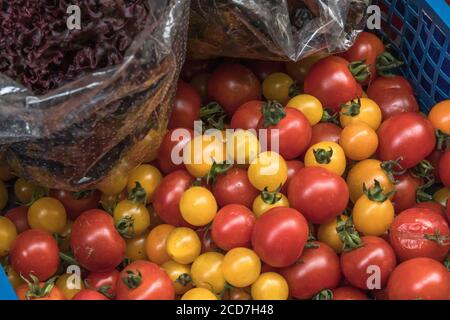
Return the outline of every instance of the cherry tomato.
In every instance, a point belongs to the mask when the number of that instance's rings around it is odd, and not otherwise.
[[[199,118],[201,103],[201,98],[194,87],[190,84],[183,81],[179,81],[177,85],[177,89],[174,101],[172,112],[169,121],[168,125],[168,129],[181,128],[185,128],[194,129],[194,121],[198,120]]]
[[[6,217],[0,216],[0,257],[3,257],[7,255],[10,251],[12,245],[15,240],[16,240],[17,236],[17,232],[16,228],[14,224],[10,219]]]
[[[433,200],[442,205],[442,206],[446,206],[448,198],[450,197],[450,190],[446,188],[442,188],[438,190],[433,194]]]
[[[260,195],[256,197],[253,203],[252,209],[255,216],[259,218],[263,214],[272,209],[278,207],[289,207],[289,202],[286,196],[279,192],[274,192],[272,193],[263,191]]]
[[[343,149],[347,157],[352,160],[359,161],[367,159],[371,157],[376,151],[378,147],[378,137],[375,131],[371,127],[366,124],[362,122],[350,124],[343,129],[340,139],[339,144]]]
[[[164,137],[159,148],[157,157],[158,165],[162,172],[166,175],[170,173],[179,169],[183,169],[184,165],[182,162],[182,151],[185,145],[191,140],[194,135],[193,131],[189,129],[184,129],[176,128],[167,132]],[[175,164],[172,158],[172,153],[175,152],[177,156],[179,156],[181,160],[179,164]]]
[[[185,265],[172,261],[167,261],[161,266],[165,271],[173,283],[176,294],[183,294],[187,291],[192,288],[191,269],[189,265]]]
[[[445,100],[435,105],[431,110],[428,116],[428,118],[431,122],[432,123],[434,128],[439,130],[446,134],[450,134],[450,100]]]
[[[158,226],[151,230],[147,237],[145,244],[146,254],[149,260],[159,265],[160,265],[170,260],[170,256],[168,254],[166,250],[167,240],[169,235],[175,228],[174,226],[167,224],[163,224]]]
[[[361,238],[363,244],[362,246],[351,251],[343,252],[340,259],[343,274],[349,283],[353,286],[363,290],[374,289],[380,289],[384,288],[391,273],[394,269],[396,265],[396,259],[394,251],[388,243],[381,238],[373,236],[365,236]]]
[[[418,208],[427,209],[433,211],[438,214],[439,214],[445,218],[446,218],[446,211],[445,207],[438,203],[434,201],[425,201],[427,202],[423,202],[415,204],[412,208]]]
[[[155,191],[153,202],[153,206],[156,212],[162,219],[165,222],[175,226],[186,225],[187,224],[182,217],[179,208],[179,203],[183,193],[190,187],[194,179],[185,170],[177,170],[164,177],[163,179]]]
[[[183,194],[180,200],[180,211],[182,216],[184,220],[191,224],[195,226],[203,226],[210,223],[215,218],[218,207],[215,199],[213,194],[206,188],[202,187],[195,186],[186,190]]]
[[[308,167],[300,170],[291,181],[288,190],[288,197],[291,207],[296,209],[300,212],[310,221],[315,224],[321,224],[329,221],[344,211],[347,206],[349,198],[349,190],[344,180],[338,175],[323,168],[317,167]]]
[[[320,167],[328,170],[340,176],[343,174],[346,168],[346,160],[344,151],[339,144],[332,142],[320,142],[310,147],[307,151],[304,159],[305,167]]]
[[[167,238],[166,243],[166,250],[171,259],[179,263],[183,264],[187,264],[191,263],[200,255],[201,249],[201,243],[199,237],[195,231],[189,228],[184,227],[180,227],[172,230]]]
[[[419,187],[423,184],[422,180],[413,176],[409,173],[405,173],[395,177],[397,182],[395,185],[395,192],[392,198],[396,212],[399,213],[416,205],[416,194]]]
[[[21,178],[17,179],[14,185],[14,190],[16,198],[23,204],[27,204],[31,202],[33,197],[33,194],[35,194],[37,190],[37,187]]]
[[[353,287],[347,286],[349,287],[342,287],[336,288],[332,290],[333,294],[333,300],[368,300],[367,296],[365,293],[358,289]]]
[[[223,207],[229,204],[240,204],[252,209],[253,200],[259,195],[259,191],[250,183],[246,170],[239,168],[232,168],[224,174],[218,176],[212,188],[214,196],[219,206]]]
[[[2,210],[6,205],[8,201],[8,192],[6,187],[3,181],[0,180],[0,210]]]
[[[119,271],[115,269],[105,272],[91,272],[86,276],[85,282],[88,288],[94,289],[100,292],[104,295],[110,298],[114,298],[116,296],[117,288],[117,284],[119,280]]]
[[[218,300],[217,296],[213,294],[210,290],[203,288],[193,288],[186,292],[181,298],[181,300]]]
[[[120,234],[127,238],[132,238],[136,236],[140,235],[145,232],[150,225],[150,215],[145,205],[137,201],[125,199],[125,200],[120,201],[114,209],[113,212],[114,223],[116,227]]]
[[[243,65],[234,63],[227,63],[221,65],[213,71],[208,82],[208,96],[223,106],[228,115],[232,115],[237,108],[244,103],[251,100],[260,100],[261,96],[261,86],[258,79],[252,71]]]
[[[304,164],[302,161],[298,160],[288,160],[290,161],[286,161],[287,169],[287,174],[288,176],[286,181],[281,190],[283,194],[287,195],[288,185],[289,187],[290,182],[295,175],[300,169],[304,168]]]
[[[73,223],[70,244],[75,259],[84,267],[90,271],[99,272],[110,271],[120,264],[125,256],[126,246],[125,242],[115,228],[113,218],[106,212],[102,210],[94,209],[85,212]]]
[[[104,179],[96,186],[98,190],[100,190],[103,194],[108,195],[117,195],[121,193],[125,188],[127,186],[128,178],[127,174],[121,170],[117,169],[116,169],[107,177]]]
[[[251,163],[248,169],[248,176],[249,180],[254,187],[262,192],[266,188],[272,192],[276,190],[286,182],[287,178],[287,166],[285,161],[279,154],[272,151],[268,151],[259,154],[257,158]]]
[[[344,128],[350,124],[355,123],[362,122],[370,126],[373,130],[377,130],[381,123],[382,118],[381,111],[378,105],[373,100],[366,98],[360,98],[360,99],[347,102],[342,108],[340,112],[340,123]]]
[[[406,260],[419,257],[426,257],[442,261],[448,254],[450,247],[450,243],[448,240],[450,233],[449,227],[445,219],[439,214],[427,209],[414,208],[403,211],[396,217],[390,231],[390,243],[400,261]]]
[[[331,247],[337,254],[341,253],[343,248],[343,244],[338,233],[336,229],[337,223],[338,218],[335,218],[319,226],[317,237],[319,241],[324,243]],[[340,215],[340,220],[345,221],[349,218],[344,215]]]
[[[361,89],[348,67],[348,61],[342,58],[335,56],[330,56],[319,61],[313,65],[306,76],[304,83],[304,92],[317,98],[320,100],[324,108],[330,108],[336,111],[340,111],[341,105],[357,97]]]
[[[312,131],[311,126],[303,113],[293,108],[282,108],[281,105],[276,106],[272,103],[267,104],[267,107],[263,109],[263,115],[258,126],[261,129],[267,129],[267,144],[268,150],[272,150],[277,152],[286,160],[291,160],[300,156],[308,147],[311,139]],[[275,141],[278,145],[272,145]],[[278,116],[273,114],[278,112]],[[275,120],[274,117],[279,117]]]
[[[201,287],[210,290],[215,293],[219,293],[223,292],[226,284],[222,268],[224,257],[222,254],[215,252],[207,252],[197,257],[192,264],[191,268],[191,272],[192,280],[196,287]]]
[[[247,130],[252,129],[256,130],[258,128],[258,124],[262,116],[261,110],[262,110],[263,105],[267,103],[262,101],[257,100],[253,100],[245,103],[240,106],[234,113],[231,119],[230,127],[234,129],[242,129]]]
[[[230,288],[224,291],[226,292],[222,295],[222,300],[251,300],[252,298],[249,292],[248,293],[248,288]]]
[[[97,291],[90,289],[83,289],[75,295],[72,299],[73,300],[109,300],[108,298],[101,293]]]
[[[256,281],[252,284],[251,289],[251,295],[254,300],[287,300],[289,294],[289,290],[288,285],[286,281],[282,276],[277,273],[273,272],[267,272],[261,274]]]
[[[439,175],[441,180],[445,187],[449,188],[450,190],[450,150],[449,148],[442,156],[440,160],[439,167]]]
[[[121,271],[119,280],[117,284],[117,294],[116,299],[121,300],[173,300],[175,296],[174,286],[172,281],[164,270],[154,263],[146,261],[140,260],[132,263],[127,266]]]
[[[145,246],[146,239],[148,235],[148,232],[147,232],[140,235],[133,237],[135,238],[126,239],[126,257],[132,261],[143,260],[147,260],[146,249],[146,244]]]
[[[231,285],[235,287],[242,288],[249,286],[257,280],[261,271],[261,262],[257,254],[252,250],[245,248],[234,248],[226,253],[222,263],[222,270],[226,281]]]
[[[389,77],[380,77],[371,82],[368,88],[367,93],[370,98],[378,93],[383,93],[387,90],[392,89],[399,89],[404,92],[408,93],[412,95],[414,94],[414,90],[410,83],[404,77],[397,75]]]
[[[392,273],[387,287],[389,300],[414,300],[418,299],[431,300],[448,300],[450,295],[450,273],[442,264],[435,260],[427,258],[415,258],[401,263]]]
[[[288,102],[291,95],[292,89],[294,88],[295,84],[294,80],[290,76],[285,73],[280,72],[276,72],[271,74],[265,78],[262,84],[262,90],[264,97],[268,100],[274,100],[284,104]]]
[[[243,165],[247,165],[254,160],[256,156],[260,153],[261,146],[257,137],[252,131],[240,129],[236,129],[231,134],[227,133],[227,145],[226,143],[227,160],[231,161],[237,164]]]
[[[56,286],[63,294],[66,299],[70,300],[79,292],[84,289],[86,288],[81,280],[82,279],[76,280],[75,279],[73,274],[71,274],[65,273],[58,277],[58,278],[56,282]],[[78,281],[79,283],[76,282]]]
[[[323,107],[320,101],[316,98],[310,95],[305,94],[301,94],[294,97],[288,102],[286,106],[296,109],[302,112],[308,120],[312,127],[321,121],[323,114]]]
[[[265,213],[257,219],[252,234],[252,244],[253,248],[260,258],[266,263],[274,267],[286,267],[294,263],[301,255],[306,242],[308,238],[308,234],[309,228],[306,220],[301,213],[294,209],[288,208],[274,208]],[[288,241],[285,239],[291,239]]]
[[[40,230],[27,230],[18,235],[11,248],[9,258],[12,268],[19,274],[28,278],[32,274],[37,277],[41,281],[45,281],[55,274],[59,265],[59,250],[55,239],[47,232]]]
[[[312,127],[312,138],[311,136],[310,146],[320,142],[328,141],[331,142],[339,143],[340,138],[342,129],[338,126],[332,123],[329,123],[325,122],[323,123],[319,123]]]
[[[338,286],[341,277],[341,273],[339,259],[335,252],[330,247],[323,243],[315,241],[311,243],[315,246],[310,248],[305,248],[299,260],[300,262],[281,270],[281,275],[286,279],[289,286],[290,296],[301,300],[309,299],[324,289],[333,289]]]
[[[386,120],[397,114],[405,112],[419,112],[419,105],[414,95],[412,87],[407,83],[403,83],[407,80],[398,76],[393,78],[381,77],[376,80],[369,86],[368,93],[368,97],[377,103],[382,113],[383,120]]]
[[[307,74],[313,65],[318,61],[326,56],[326,53],[321,52],[311,55],[296,62],[289,61],[285,63],[286,72],[295,80],[299,82],[299,83],[303,83]]]
[[[408,169],[413,167],[428,156],[434,149],[436,141],[434,130],[431,122],[419,114],[409,112],[395,115],[383,122],[378,131],[379,141],[378,158],[383,161],[400,159],[399,163],[403,168]]]
[[[65,297],[62,291],[56,286],[52,283],[37,282],[33,285],[33,289],[27,284],[23,284],[19,286],[16,290],[16,294],[19,300],[65,300]]]
[[[62,232],[67,223],[66,211],[64,207],[61,202],[54,198],[48,197],[43,197],[34,202],[28,209],[28,222],[29,226],[33,229],[38,229],[46,231],[50,233],[58,233]]]
[[[162,176],[158,169],[150,164],[144,164],[137,167],[130,172],[128,176],[127,190],[129,194],[136,186],[136,182],[139,182],[142,187],[143,187],[147,194],[147,203],[151,203],[156,189],[162,180]]]
[[[74,220],[83,212],[91,209],[95,209],[98,207],[101,195],[97,190],[91,190],[74,193],[62,190],[58,190],[52,189],[50,192],[50,196],[60,201],[66,210],[67,216],[69,219]]]
[[[250,247],[251,243],[251,234],[256,220],[254,215],[247,207],[236,204],[232,204],[223,207],[218,213],[212,224],[211,233],[214,243],[220,248],[227,251],[237,247]]]
[[[258,78],[261,82],[262,81],[270,75],[276,72],[285,72],[284,63],[280,61],[274,61],[254,60],[250,60],[246,62],[246,64],[254,73]]]

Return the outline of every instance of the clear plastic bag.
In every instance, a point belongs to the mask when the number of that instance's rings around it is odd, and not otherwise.
[[[165,131],[178,76],[184,58],[186,43],[189,12],[189,1],[166,0],[148,0],[148,5],[151,9],[144,28],[134,39],[120,64],[88,73],[44,95],[36,96],[29,89],[0,73],[0,151],[14,172],[30,181],[49,187],[74,191],[89,188],[116,170],[129,170],[155,153]],[[101,5],[111,9],[109,1],[103,0]],[[115,3],[125,3],[121,0]]]
[[[351,46],[358,33],[365,28],[367,0],[249,0],[245,1],[235,0],[191,0],[191,11],[188,50],[189,56],[195,58],[205,58],[213,56],[224,56],[268,60],[291,60],[295,61],[320,51],[336,52],[343,51]]]

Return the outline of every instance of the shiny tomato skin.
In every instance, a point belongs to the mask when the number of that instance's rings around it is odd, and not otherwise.
[[[252,212],[245,206],[237,204],[230,204],[219,210],[212,224],[211,231],[212,239],[217,246],[223,250],[228,251],[237,247],[245,247],[250,248],[251,244],[251,237],[256,219]]]
[[[429,120],[417,113],[408,112],[395,115],[383,122],[378,131],[379,140],[378,157],[381,161],[396,160],[401,158],[400,164],[405,170],[413,167],[428,156],[434,149],[436,141],[434,129]]]
[[[59,265],[59,250],[55,239],[48,233],[42,230],[30,229],[18,235],[10,250],[9,260],[14,271],[28,278],[30,274],[34,275],[41,281],[45,281],[55,274]]]
[[[288,169],[287,174],[288,172],[288,177],[286,181],[281,190],[282,193],[286,195],[287,195],[287,192],[289,184],[291,180],[300,169],[304,168],[304,164],[302,161],[296,160],[288,160],[290,161],[286,161],[286,164]]]
[[[28,224],[27,213],[28,215],[28,208],[25,206],[19,206],[9,210],[5,215],[5,217],[9,218],[14,224],[16,227],[18,235],[19,234],[30,228]]]
[[[263,105],[265,102],[257,100],[253,100],[245,103],[238,107],[231,118],[230,127],[234,129],[242,129],[246,130],[251,129],[257,130],[259,122],[262,116],[261,110]]]
[[[412,208],[418,208],[427,209],[439,214],[443,217],[446,218],[446,208],[439,203],[434,201],[427,201],[425,202],[418,203]]]
[[[106,291],[109,296],[115,297],[117,290],[117,283],[119,279],[119,271],[115,269],[114,270],[105,272],[90,272],[86,278],[85,281],[89,288],[99,290],[103,287],[103,288],[110,287]]]
[[[386,90],[393,89],[400,89],[404,92],[414,95],[414,90],[408,80],[401,76],[397,75],[390,77],[380,77],[371,82],[368,88],[367,93],[368,97],[372,99],[372,97]]]
[[[361,90],[360,84],[358,84],[348,68],[348,61],[340,57],[334,56],[330,56],[315,63],[309,71],[305,79],[304,86],[304,92],[318,98],[321,102],[324,108],[330,108],[336,111],[340,111],[341,105],[357,97]]]
[[[340,214],[346,209],[349,199],[349,190],[345,181],[338,175],[323,168],[315,167],[307,167],[299,170],[290,182],[288,189],[288,198],[291,207],[296,209],[300,212],[310,221],[315,224],[321,224],[329,221]]]
[[[158,150],[157,158],[158,166],[164,175],[168,175],[168,174],[177,170],[180,170],[185,168],[183,163],[175,164],[172,159],[172,150],[179,150],[179,155],[182,160],[182,151],[184,146],[191,140],[194,135],[194,131],[190,129],[182,128],[175,128],[168,131],[165,135]],[[174,131],[178,129],[183,129],[186,131],[182,131],[187,135],[183,135],[179,137],[175,137]],[[172,139],[173,133],[174,135]]]
[[[175,289],[172,281],[165,271],[156,264],[148,261],[139,260],[132,263],[123,269],[120,274],[120,278],[117,284],[117,293],[116,300],[173,300],[175,296]],[[130,288],[124,283],[123,279],[127,277],[128,272],[132,272],[136,274],[141,273],[142,277],[142,282],[135,288]]]
[[[372,93],[369,97],[377,103],[380,108],[382,115],[382,119],[385,120],[397,114],[407,112],[419,112],[419,106],[415,96],[404,89],[390,88],[376,93]]]
[[[62,204],[66,210],[67,216],[69,219],[73,221],[80,215],[85,211],[92,209],[96,209],[99,205],[101,195],[99,191],[95,190],[90,191],[88,195],[79,199],[75,198],[73,193],[68,191],[51,189],[50,196],[55,198],[59,200]]]
[[[340,137],[342,130],[340,127],[333,123],[323,122],[324,123],[319,123],[312,127],[312,138],[311,136],[310,146],[311,146],[320,142],[326,142],[324,141],[339,143]]]
[[[285,278],[288,283],[290,295],[297,299],[309,299],[324,289],[333,289],[338,286],[341,279],[341,273],[339,259],[336,253],[330,247],[323,243],[315,241],[314,244],[319,246],[316,248],[305,248],[298,262],[286,268],[281,269],[281,275]]]
[[[395,185],[395,191],[394,195],[392,199],[396,213],[399,213],[416,205],[416,190],[424,183],[421,179],[414,177],[409,173],[405,173],[395,177],[397,181]]]
[[[450,249],[450,244],[445,239],[443,244],[425,238],[436,233],[445,238],[450,236],[450,232],[449,227],[445,219],[439,214],[431,210],[418,208],[413,208],[404,211],[397,216],[391,226],[389,235],[391,245],[400,261],[404,261],[410,259],[420,257],[427,257],[441,261],[445,259]]]
[[[360,290],[356,288],[349,286],[346,286],[342,287],[336,288],[332,290],[333,294],[333,300],[368,300],[368,298],[366,294]]]
[[[75,258],[77,262],[91,272],[105,272],[115,269],[122,261],[125,256],[126,244],[124,240],[117,231],[115,227],[113,218],[105,211],[97,209],[93,209],[85,212],[81,215],[75,221],[72,226],[70,245]]]
[[[188,226],[187,222],[182,217],[179,207],[179,203],[182,195],[191,185],[194,180],[195,179],[184,170],[177,170],[164,177],[162,181],[155,191],[153,202],[153,206],[157,214],[167,223],[176,226]]]
[[[261,193],[255,188],[253,186],[248,178],[247,171],[240,168],[232,168],[222,175],[219,175],[212,188],[215,197],[219,206],[222,207],[231,204],[238,204],[246,206],[248,208],[252,208],[253,200]]]
[[[201,98],[193,86],[183,81],[179,81],[178,84],[171,115],[169,119],[168,129],[180,128],[185,128],[194,129],[194,121],[198,120],[200,111],[201,103]]]
[[[427,258],[415,258],[402,263],[393,271],[389,280],[387,288],[388,296],[390,300],[415,300],[419,299],[430,300],[448,300],[450,296],[450,272],[439,262],[433,259]]]
[[[83,289],[75,295],[72,299],[73,300],[109,300],[108,298],[99,292],[92,289]]]
[[[449,148],[442,156],[439,163],[439,175],[442,182],[447,189],[450,189],[450,150]]]
[[[309,228],[306,220],[301,213],[291,208],[279,207],[269,210],[257,219],[252,232],[252,245],[254,250],[265,263],[277,268],[286,267],[294,263],[301,255],[306,242],[308,238],[308,232]]]
[[[369,290],[367,281],[373,271],[368,268],[375,266],[379,268],[380,274],[380,282],[381,288],[385,286],[391,273],[394,269],[396,265],[396,259],[394,251],[388,243],[380,237],[370,236],[365,236],[361,238],[364,245],[351,251],[343,252],[340,259],[343,274],[349,283],[353,286],[363,290]]]
[[[224,63],[215,69],[208,80],[208,96],[219,103],[225,110],[230,117],[238,107],[244,103],[251,100],[261,100],[261,85],[258,79],[252,71],[243,65],[235,63]]]

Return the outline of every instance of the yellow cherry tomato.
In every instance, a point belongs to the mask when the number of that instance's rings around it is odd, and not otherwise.
[[[277,207],[289,207],[289,202],[287,197],[283,194],[279,192],[274,192],[272,193],[263,191],[260,195],[256,197],[253,203],[252,208],[253,212],[257,218],[259,217],[271,209]]]
[[[224,143],[222,134],[218,134],[216,135],[202,135],[196,136],[186,144],[186,145],[183,149],[183,163],[190,174],[197,178],[201,178],[207,175],[211,168],[214,162],[219,163],[223,163],[226,157],[226,147]]]
[[[428,118],[431,122],[434,128],[439,130],[446,134],[450,135],[450,100],[445,100],[435,105],[431,110],[428,116]]]
[[[130,238],[141,234],[146,231],[150,224],[150,215],[145,205],[141,203],[134,201],[126,199],[119,202],[114,209],[113,214],[114,222],[119,232],[124,236]]]
[[[168,238],[170,234],[175,228],[174,226],[167,224],[161,224],[150,231],[145,242],[145,246],[146,254],[149,260],[159,265],[171,260],[167,252],[166,247]]]
[[[136,236],[135,237],[130,239],[126,239],[126,257],[130,259],[132,261],[143,260],[147,260],[146,249],[145,244],[148,233],[143,233],[143,234]]]
[[[294,108],[302,112],[308,120],[312,126],[313,126],[320,122],[322,118],[323,114],[323,107],[321,103],[318,99],[313,96],[306,94],[302,94],[294,97],[288,102],[286,107]]]
[[[115,169],[109,176],[104,179],[96,186],[98,190],[107,195],[117,195],[121,193],[125,188],[127,186],[128,178],[127,174],[122,170]]]
[[[262,191],[266,188],[271,192],[276,190],[286,182],[287,178],[287,165],[285,161],[278,153],[272,151],[268,151],[259,154],[257,158],[252,161],[248,169],[248,177],[252,185],[257,189]]]
[[[37,187],[34,185],[21,178],[20,178],[18,179],[17,179],[14,185],[15,196],[21,203],[26,204],[30,203],[32,200],[33,196],[36,192]]]
[[[155,167],[149,164],[144,164],[137,167],[130,172],[128,176],[127,190],[129,194],[135,187],[138,181],[147,194],[147,203],[152,202],[154,193],[157,187],[162,181],[162,175],[159,170]]]
[[[101,196],[100,203],[104,210],[108,212],[112,213],[114,209],[120,201],[121,201],[127,198],[126,192],[124,191],[118,194],[106,194],[102,193]]]
[[[261,274],[256,281],[252,284],[251,289],[251,295],[254,300],[287,300],[289,293],[289,289],[288,285],[286,281],[282,276],[277,273],[273,272],[267,272]]]
[[[214,218],[216,214],[218,208],[217,203],[213,195],[207,188],[195,186],[188,189],[182,194],[179,205],[180,211],[182,216],[184,220],[192,225],[197,226],[203,226],[211,222]]]
[[[223,260],[222,268],[225,279],[231,286],[242,288],[252,285],[259,277],[261,270],[261,261],[255,252],[249,248],[237,247],[239,248],[234,248],[227,252]]]
[[[433,194],[433,200],[439,203],[443,206],[446,206],[447,204],[447,200],[450,196],[450,190],[446,188],[441,188]]]
[[[9,219],[3,216],[0,216],[0,257],[4,257],[4,256],[8,255],[9,252],[11,247],[17,236],[17,231],[15,226],[13,222]]]
[[[262,85],[262,89],[264,97],[268,100],[274,100],[284,104],[289,100],[293,87],[295,84],[294,80],[288,75],[280,72],[276,72],[271,74],[265,78]]]
[[[342,130],[340,138],[339,143],[343,149],[347,157],[352,160],[359,161],[367,159],[371,157],[376,151],[378,147],[378,137],[375,131],[368,125],[362,122],[355,122],[357,123],[352,123],[347,126]]]
[[[8,192],[6,186],[3,181],[0,180],[0,210],[2,210],[6,205],[8,201]]]
[[[28,209],[28,222],[29,226],[33,229],[38,229],[46,231],[50,233],[61,233],[63,232],[67,222],[66,210],[60,201],[54,198],[48,197],[43,197],[34,202]]]
[[[305,155],[304,161],[305,167],[321,167],[326,169],[339,175],[341,175],[345,172],[346,166],[346,162],[345,153],[341,146],[334,142],[327,141],[323,141],[313,145],[307,151]]]
[[[200,255],[201,249],[201,242],[197,233],[193,230],[189,228],[184,227],[180,227],[174,229],[169,235],[167,239],[166,248],[168,254],[173,261],[183,264],[187,264],[191,263]]]
[[[340,112],[340,122],[343,128],[347,126],[351,123],[359,122],[363,122],[370,126],[373,130],[377,130],[381,123],[382,119],[382,115],[380,107],[373,100],[366,98],[361,98],[358,100],[354,100],[347,103],[343,106]]]
[[[295,62],[290,61],[285,63],[286,70],[289,75],[296,81],[300,83],[303,83],[306,77],[306,76],[313,64],[325,57],[329,54],[325,52],[319,52],[314,54]]]
[[[222,254],[215,252],[207,252],[197,257],[192,264],[191,269],[191,276],[194,283],[196,287],[202,287],[210,290],[215,293],[220,293],[224,290],[225,286],[225,280],[224,275],[222,269],[222,265],[224,257]]]
[[[71,220],[67,220],[66,224],[63,230],[58,234],[59,238],[58,245],[61,252],[65,252],[69,251],[70,247],[71,228],[72,228],[73,223]]]
[[[14,178],[14,176],[11,172],[9,168],[6,164],[2,163],[0,163],[0,180],[3,181],[8,181]]]
[[[342,252],[343,244],[336,229],[338,220],[338,218],[334,218],[334,219],[330,221],[319,226],[317,235],[319,241],[324,243],[331,247],[338,254]],[[345,221],[349,218],[344,215],[340,215],[340,220]]]
[[[85,285],[81,279],[75,279],[76,275],[72,274],[65,273],[58,277],[58,278],[56,282],[56,287],[58,287],[62,292],[66,299],[70,300],[80,291],[84,289],[85,289]]]
[[[169,261],[164,263],[161,267],[165,270],[169,277],[173,282],[176,294],[183,294],[192,288],[191,270],[190,266],[178,263],[174,261]]]
[[[227,140],[226,147],[228,159],[229,160],[235,163],[245,165],[243,164],[248,164],[256,158],[260,151],[261,146],[257,137],[254,133],[248,130],[238,129],[227,135]]]
[[[203,288],[193,288],[186,292],[181,298],[181,300],[218,300],[217,296],[213,294],[210,290]]]
[[[7,265],[5,268],[5,271],[9,281],[15,290],[16,289],[21,285],[25,283],[25,282],[20,276],[17,272],[14,271],[11,265]]]
[[[377,180],[381,185],[384,193],[389,193],[394,190],[394,186],[389,177],[382,167],[382,162],[372,159],[368,159],[357,163],[349,170],[347,177],[347,184],[349,188],[351,202],[355,203],[363,194],[363,185],[365,184],[369,188],[373,186],[375,180]]]

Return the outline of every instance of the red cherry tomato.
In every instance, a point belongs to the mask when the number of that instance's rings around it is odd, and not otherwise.
[[[164,177],[159,186],[156,188],[153,201],[153,206],[156,212],[162,219],[166,223],[176,226],[188,226],[187,222],[185,222],[181,215],[179,204],[183,192],[190,187],[194,179],[193,177],[183,170],[177,170]]]
[[[199,119],[199,116],[201,104],[201,98],[193,86],[183,81],[179,81],[176,94],[174,101],[173,109],[169,120],[168,127],[169,129],[178,128],[185,128],[194,129],[194,121]]]
[[[120,278],[117,284],[117,300],[173,300],[175,296],[175,291],[173,283],[165,271],[156,264],[148,261],[138,260],[125,267],[120,274]]]
[[[443,154],[443,152],[439,150],[435,150],[425,159],[430,162],[434,169],[433,172],[435,180],[436,183],[442,182],[441,181],[439,173],[440,169],[439,168],[440,160]]]
[[[321,224],[329,221],[340,214],[346,209],[349,199],[349,190],[345,181],[338,175],[323,168],[317,167],[308,167],[300,170],[292,179],[288,188],[288,197],[290,205],[301,213],[310,221],[315,224]]]
[[[45,281],[55,274],[59,265],[59,250],[56,240],[48,233],[44,231],[33,229],[27,230],[18,235],[10,250],[9,260],[14,271],[19,274],[30,279],[29,276],[31,274],[35,275],[40,281]]]
[[[183,154],[182,151],[185,145],[191,140],[195,133],[190,129],[180,128],[175,128],[168,131],[165,135],[158,150],[157,158],[158,166],[162,172],[166,175],[170,173],[180,169],[184,169],[184,165],[182,162],[182,158]],[[180,158],[180,163],[176,165],[173,161],[172,156],[172,152],[175,152]]]
[[[305,248],[299,259],[299,262],[281,270],[281,273],[288,283],[290,295],[295,298],[300,299],[309,299],[324,289],[333,289],[338,286],[341,278],[341,273],[339,259],[336,253],[327,245],[323,243],[314,241],[313,244],[319,247]]]
[[[390,300],[414,300],[418,299],[431,300],[448,300],[450,296],[450,273],[442,264],[435,260],[428,258],[415,258],[401,263],[392,273],[387,287],[388,295]]]
[[[367,92],[369,98],[371,98],[379,93],[389,89],[399,89],[412,95],[414,94],[414,90],[408,80],[401,76],[396,75],[391,77],[380,77],[374,80],[369,86]]]
[[[443,207],[440,203],[433,201],[425,201],[427,202],[422,202],[415,205],[413,208],[418,208],[427,209],[433,211],[438,214],[439,214],[443,217],[446,218],[446,210],[444,206]]]
[[[262,81],[268,76],[273,73],[280,72],[285,72],[284,62],[278,61],[274,61],[254,60],[250,60],[245,63],[254,73],[257,76],[260,81]]]
[[[439,175],[442,182],[445,186],[446,188],[450,189],[450,150],[449,148],[442,156],[439,163]]]
[[[251,237],[256,218],[252,212],[245,206],[237,204],[231,204],[224,207],[218,211],[214,220],[213,220],[211,232],[214,243],[220,248],[227,251],[237,247],[246,247],[250,248],[251,242]]]
[[[245,103],[240,106],[234,113],[231,119],[230,127],[234,129],[242,129],[246,130],[251,129],[257,130],[259,122],[262,116],[261,110],[263,105],[265,102],[257,100],[253,100]]]
[[[391,89],[385,89],[381,91],[376,92],[372,91],[370,95],[368,95],[370,99],[374,100],[378,105],[382,113],[382,119],[384,120],[388,119],[394,115],[401,113],[408,112],[419,112],[419,106],[417,101],[414,95],[405,89],[389,88]]]
[[[386,284],[392,271],[393,271],[396,265],[396,259],[394,251],[388,243],[381,238],[373,236],[365,236],[361,238],[364,245],[351,251],[343,252],[340,259],[342,271],[348,282],[353,286],[363,290],[374,289],[382,289]],[[373,276],[373,281],[371,281],[371,276]]]
[[[77,193],[73,193],[68,191],[60,190],[56,190],[52,189],[50,192],[50,196],[55,198],[59,200],[63,205],[66,210],[67,216],[70,220],[74,220],[85,211],[92,209],[96,209],[99,205],[101,195],[99,191],[95,190],[91,190]]]
[[[400,159],[400,164],[403,168],[408,169],[413,167],[428,156],[434,149],[436,141],[434,129],[430,121],[417,113],[408,112],[395,115],[383,122],[378,131],[379,141],[378,156],[381,161],[395,160]]]
[[[319,61],[312,66],[305,79],[304,86],[304,92],[318,98],[321,102],[324,108],[330,108],[336,111],[339,111],[342,105],[355,98],[358,97],[362,90],[361,87],[354,78],[348,67],[348,61],[340,57],[334,56],[330,56]]]
[[[300,169],[304,168],[304,163],[298,160],[289,160],[291,161],[286,161],[286,164],[288,169],[287,174],[288,172],[288,177],[286,181],[281,190],[282,193],[287,194],[288,187],[290,182],[295,175]]]
[[[394,195],[392,199],[394,206],[395,212],[399,213],[416,205],[416,195],[417,189],[424,183],[421,179],[414,177],[409,173],[406,173],[396,177],[397,182],[395,185],[395,191]]]
[[[28,208],[25,206],[19,206],[9,210],[5,215],[5,217],[9,218],[14,224],[16,227],[18,234],[22,233],[26,230],[30,229],[28,222],[27,216],[28,214]]]
[[[252,243],[253,249],[264,262],[274,267],[286,267],[294,263],[301,255],[306,242],[308,238],[308,232],[309,228],[306,220],[301,213],[294,209],[283,207],[277,207],[268,211],[256,220],[252,235]]]
[[[90,272],[85,280],[86,284],[89,288],[104,292],[110,297],[115,297],[117,290],[117,283],[119,279],[119,271],[115,270],[104,272]]]
[[[448,254],[450,247],[449,237],[450,233],[449,227],[445,219],[440,214],[427,209],[413,208],[402,212],[395,219],[390,229],[390,243],[400,261],[402,261],[418,257],[426,257],[442,261]]]
[[[99,292],[91,289],[84,289],[75,294],[75,296],[71,299],[74,300],[109,300],[108,298]]]
[[[356,288],[347,286],[348,287],[342,287],[336,288],[332,290],[333,294],[333,300],[368,300],[368,298],[366,294],[360,290]]]
[[[331,123],[323,122],[325,123],[319,123],[312,127],[312,135],[310,143],[310,147],[311,146],[320,142],[324,142],[325,141],[339,143],[340,137],[342,130],[340,127],[335,124]]]
[[[225,63],[216,68],[211,75],[208,81],[208,95],[220,104],[230,116],[233,114],[236,109],[244,103],[251,100],[261,100],[261,85],[258,79],[252,71],[243,65],[235,63]]]
[[[64,294],[57,286],[53,286],[49,291],[48,293],[40,297],[36,298],[32,297],[31,300],[66,300]],[[28,300],[27,295],[30,291],[30,288],[28,284],[21,284],[16,290],[16,294],[18,299],[21,300]],[[38,287],[42,290],[46,284],[45,282],[40,282]]]
[[[116,266],[120,264],[125,256],[126,245],[125,242],[115,228],[113,218],[106,212],[102,210],[94,209],[85,212],[79,216],[77,220],[73,223],[71,235],[70,244],[75,259],[84,267],[88,270],[94,272],[104,272],[113,270]]]

